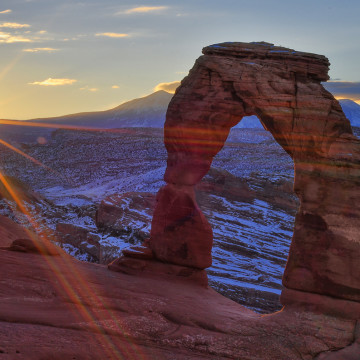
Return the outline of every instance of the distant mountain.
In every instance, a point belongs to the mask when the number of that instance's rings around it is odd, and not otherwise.
[[[158,91],[147,96],[126,102],[110,110],[94,112],[87,112],[49,118],[33,119],[32,121],[45,123],[69,125],[94,127],[97,128],[112,128],[141,127],[162,128],[164,125],[168,105],[173,95],[163,91]],[[256,128],[263,129],[262,125],[256,116],[244,117],[235,128]]]
[[[353,101],[349,99],[340,99],[339,102],[345,115],[349,120],[352,126],[360,127],[360,105]],[[241,122],[233,128],[251,128],[264,129],[261,123],[257,117],[253,115],[253,116],[244,117]]]
[[[360,127],[360,105],[353,101],[349,99],[340,99],[339,102],[345,115],[349,120],[352,126]],[[264,129],[261,123],[257,117],[253,115],[254,116],[244,117],[240,123],[235,126],[235,128],[253,128]]]
[[[339,100],[339,102],[342,107],[343,111],[348,119],[349,119],[352,126],[360,127],[360,105],[353,101],[348,99],[343,99]]]
[[[168,105],[173,95],[163,91],[158,91],[147,96],[126,102],[110,110],[94,112],[87,112],[68,115],[43,119],[34,119],[31,121],[42,122],[48,122],[54,124],[62,124],[84,126],[88,126],[98,128],[113,128],[136,127],[143,127],[162,128],[164,125]],[[339,102],[346,116],[350,121],[352,126],[360,127],[360,105],[349,99],[341,99]],[[244,117],[234,128],[248,128],[263,129],[261,122],[255,115]]]
[[[114,108],[105,111],[87,112],[73,114],[48,118],[42,118],[32,119],[33,122],[75,126],[110,129],[115,128],[140,127],[149,128],[162,128],[164,125],[168,105],[173,95],[164,91],[158,91],[147,96],[126,102]],[[38,141],[43,138],[49,139],[55,128],[32,127],[5,125],[0,125],[0,129],[1,139],[13,143],[30,143]],[[352,126],[360,127],[360,105],[349,99],[342,99],[340,103],[346,116],[350,121]],[[234,128],[264,129],[257,116],[252,116],[244,117]],[[26,121],[19,121],[19,123],[26,123]]]
[[[129,101],[109,110],[92,112],[86,112],[48,118],[35,118],[28,121],[39,123],[48,123],[53,125],[65,125],[106,129],[117,128],[135,127],[158,128],[162,128],[164,124],[168,105],[173,95],[164,91],[159,91],[147,96]],[[0,138],[15,145],[22,143],[31,143],[43,141],[50,138],[55,128],[42,127],[24,126],[19,124],[26,124],[27,121],[18,121],[19,126],[0,124]]]
[[[251,116],[247,116],[242,118],[242,119],[238,124],[233,127],[235,128],[241,128],[256,129],[260,129],[264,130],[264,128],[257,116],[253,115]]]
[[[164,91],[158,91],[147,96],[126,102],[112,109],[104,111],[78,113],[57,117],[37,119],[31,120],[42,123],[47,122],[54,124],[82,126],[100,128],[113,128],[136,127],[163,127],[164,122],[168,105],[173,95]]]

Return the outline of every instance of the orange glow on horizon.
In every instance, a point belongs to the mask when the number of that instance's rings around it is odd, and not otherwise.
[[[352,97],[348,95],[336,95],[338,96],[334,96],[336,100],[351,100],[360,105],[360,100],[358,96],[356,97]]]
[[[0,124],[7,125],[21,126],[30,127],[40,127],[58,129],[85,131],[103,132],[120,133],[131,133],[131,130],[125,129],[113,129],[99,128],[83,126],[69,125],[56,124],[48,123],[38,123],[33,121],[19,120],[12,120],[0,119]]]

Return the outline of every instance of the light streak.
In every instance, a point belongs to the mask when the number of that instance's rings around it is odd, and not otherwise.
[[[0,124],[7,125],[21,126],[30,127],[37,127],[48,128],[59,129],[83,131],[105,132],[116,133],[130,133],[133,131],[126,129],[108,129],[92,127],[85,126],[69,125],[58,124],[50,123],[42,123],[31,121],[22,121],[12,120],[0,119]]]
[[[91,288],[89,283],[74,264],[69,255],[60,253],[60,256],[43,256],[43,258],[54,275],[56,280],[53,284],[57,287],[59,292],[65,294],[75,306],[78,312],[85,321],[93,325],[95,331],[92,335],[98,337],[100,342],[103,346],[101,348],[110,359],[123,359],[121,352],[125,352],[130,355],[135,359],[145,360],[145,356],[137,346],[131,342],[129,335],[125,329],[120,323],[120,319],[116,317],[110,309],[110,305],[101,300],[96,290]],[[22,201],[20,197],[0,171],[0,180],[21,211],[27,218],[30,224],[42,240],[45,249],[41,249],[34,235],[29,232],[30,237],[34,244],[43,255],[50,242]],[[111,340],[99,323],[104,319],[104,314],[112,319],[114,323],[118,323],[117,330],[129,343],[129,348],[123,349]],[[73,276],[66,276],[62,270],[62,267],[66,267]],[[84,299],[88,300],[91,309],[87,309],[84,303]]]
[[[23,152],[19,149],[15,147],[1,139],[0,140],[0,144],[1,144],[12,150],[17,153],[28,159],[37,165],[41,166],[51,171],[53,171],[52,169],[43,164],[39,161],[27,154]]]
[[[23,54],[21,53],[19,53],[18,56],[17,56],[6,66],[4,68],[0,73],[0,82],[6,74],[11,71],[11,70],[16,64],[23,56]]]

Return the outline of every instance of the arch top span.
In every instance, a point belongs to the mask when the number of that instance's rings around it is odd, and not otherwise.
[[[274,66],[278,60],[280,66],[283,61],[286,61],[287,71],[305,75],[319,81],[326,81],[329,79],[328,72],[330,63],[326,56],[310,53],[297,51],[265,42],[253,42],[249,43],[237,42],[224,42],[226,43],[214,44],[203,48],[202,53],[206,55],[224,56],[238,59],[239,61],[243,60],[247,61],[252,60],[264,65],[267,63],[271,66]]]
[[[172,182],[182,176],[176,172],[172,175],[172,153],[193,154],[197,159],[198,164],[203,163],[199,168],[207,171],[213,157],[220,150],[226,139],[231,127],[238,123],[244,116],[255,115],[259,118],[265,128],[271,132],[277,142],[295,159],[314,157],[325,158],[334,139],[346,134],[352,135],[351,127],[339,104],[334,98],[320,83],[328,79],[329,61],[325,56],[301,52],[262,42],[256,43],[224,43],[212,45],[204,48],[203,55],[198,58],[188,76],[184,78],[169,106],[165,126],[165,142],[169,155],[169,161],[165,179]]]
[[[328,79],[329,61],[325,56],[296,51],[264,42],[244,43],[218,43],[205,47],[202,55],[196,61],[188,76],[183,79],[169,105],[164,130],[164,141],[168,154],[167,167],[164,178],[168,185],[160,190],[152,224],[150,247],[157,258],[163,261],[198,268],[208,267],[211,263],[212,231],[210,226],[197,206],[193,188],[209,170],[213,157],[222,149],[231,128],[245,116],[256,115],[277,141],[294,160],[295,178],[294,188],[301,204],[296,219],[293,238],[288,261],[283,280],[285,286],[292,289],[314,292],[360,301],[360,268],[358,264],[360,253],[360,194],[357,190],[360,184],[360,142],[352,133],[352,129],[337,100],[320,83]]]

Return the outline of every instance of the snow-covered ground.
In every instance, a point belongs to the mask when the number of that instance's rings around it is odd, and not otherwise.
[[[11,142],[44,165],[39,165],[5,147],[0,151],[0,166],[3,173],[21,181],[40,196],[28,200],[27,207],[40,229],[54,233],[57,223],[75,224],[97,234],[100,243],[109,258],[118,255],[122,249],[138,239],[133,235],[139,230],[146,234],[150,229],[152,215],[150,209],[141,214],[128,203],[126,225],[117,235],[98,231],[95,222],[95,213],[101,201],[112,194],[149,193],[154,196],[164,183],[163,176],[166,165],[166,152],[163,142],[163,125],[167,106],[171,98],[170,94],[159,92],[146,97],[128,102],[108,111],[78,114],[42,120],[48,122],[112,128],[125,127],[129,128],[104,131],[76,131],[33,128],[24,130],[1,126],[2,138]],[[220,183],[220,187],[227,188],[222,192],[198,192],[200,206],[211,224],[214,232],[213,265],[208,271],[210,282],[218,291],[235,300],[260,311],[278,309],[281,278],[289,249],[297,200],[291,192],[293,173],[293,163],[287,153],[280,148],[269,132],[265,131],[256,116],[244,117],[241,122],[232,129],[224,147],[214,159],[213,168],[229,171],[224,176],[225,185]],[[351,100],[339,100],[343,110],[353,125],[360,125],[360,106]],[[26,225],[27,219],[18,212],[15,202],[0,200],[0,214],[7,215]],[[80,258],[90,260],[89,256],[66,244],[67,251]],[[244,183],[252,193],[251,197],[241,196],[241,190]],[[45,143],[39,144],[35,141],[40,135],[46,139]],[[359,137],[360,128],[354,128],[355,133]]]
[[[204,193],[199,199],[199,204],[212,226],[214,234],[213,265],[208,271],[211,284],[221,292],[237,301],[260,311],[266,308],[274,310],[279,307],[278,300],[281,284],[281,278],[291,238],[294,209],[290,211],[273,204],[272,195],[278,181],[292,181],[293,165],[291,159],[274,141],[269,133],[261,129],[233,129],[224,148],[215,158],[213,164],[215,168],[224,169],[230,172],[231,186],[237,190],[237,183],[246,182],[257,195],[265,189],[269,197],[258,195],[251,199],[218,193]],[[9,175],[15,176],[35,190],[49,202],[48,206],[39,205],[37,218],[43,217],[52,232],[58,222],[86,227],[90,232],[97,232],[94,218],[96,209],[100,202],[109,195],[142,192],[155,194],[164,183],[163,176],[166,165],[166,153],[163,142],[161,129],[134,129],[129,133],[106,133],[57,131],[46,145],[27,145],[26,152],[53,170],[42,168],[17,154],[7,151],[0,156],[4,168]],[[130,226],[145,233],[150,232],[151,211],[141,216],[128,204],[128,216],[123,231],[116,235],[98,232],[100,243],[109,258],[118,255],[122,249],[135,241]],[[69,245],[66,250],[78,257],[90,259]]]

